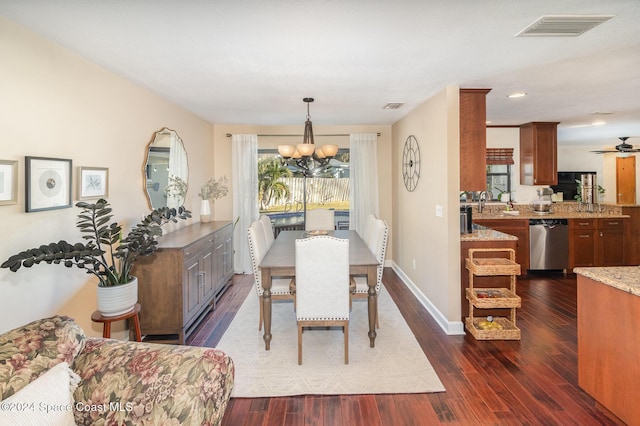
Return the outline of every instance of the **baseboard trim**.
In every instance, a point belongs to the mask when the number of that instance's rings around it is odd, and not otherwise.
[[[392,261],[386,261],[385,264],[393,269],[402,281],[418,300],[447,335],[462,335],[466,334],[464,330],[464,324],[460,321],[448,321],[444,315],[440,311],[422,292],[400,267]]]

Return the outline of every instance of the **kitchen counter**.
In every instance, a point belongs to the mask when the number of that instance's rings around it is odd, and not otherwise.
[[[515,241],[518,239],[517,237],[482,226],[474,224],[472,233],[461,234],[460,237],[461,241],[469,242],[474,241]]]
[[[534,213],[530,204],[515,204],[510,212],[505,212],[506,208],[506,203],[492,203],[485,205],[483,213],[478,213],[477,203],[465,203],[471,205],[473,210],[473,219],[542,219],[547,218],[551,219],[594,218],[627,218],[631,216],[623,213],[623,208],[634,207],[640,207],[636,205],[599,204],[593,207],[599,212],[587,212],[585,206],[576,202],[552,203],[551,213],[545,214]]]
[[[640,296],[640,266],[623,266],[621,267],[584,267],[574,268],[575,273],[631,294],[636,296]]]
[[[577,275],[577,319],[578,341],[578,384],[604,408],[624,423],[631,425],[640,425],[640,406],[637,402],[637,396],[640,392],[640,371],[637,360],[640,349],[640,298],[636,297],[640,295],[640,268],[636,266],[626,267],[574,268]]]

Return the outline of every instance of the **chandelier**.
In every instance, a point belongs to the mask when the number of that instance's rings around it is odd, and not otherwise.
[[[311,177],[316,175],[328,167],[330,160],[335,157],[339,149],[338,145],[330,144],[317,147],[314,143],[314,139],[312,125],[309,112],[309,103],[314,102],[314,98],[304,98],[303,100],[307,105],[307,113],[302,143],[296,146],[288,145],[278,145],[278,151],[285,164],[296,169],[306,177]]]

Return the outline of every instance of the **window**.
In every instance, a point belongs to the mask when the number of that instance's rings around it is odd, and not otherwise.
[[[276,149],[258,149],[258,199],[260,214],[269,214],[276,227],[303,223],[303,200],[304,176],[294,168],[282,164]],[[306,178],[307,194],[307,210],[318,208],[335,209],[336,227],[342,227],[345,223],[348,229],[349,217],[349,149],[340,149],[335,158],[331,160],[329,167],[320,174],[310,178]]]
[[[513,148],[486,148],[486,165],[487,191],[490,198],[498,201],[501,193],[511,193],[511,165],[514,164],[513,157]]]
[[[498,200],[501,193],[505,192],[510,194],[511,190],[511,165],[488,165],[486,170],[487,184],[487,192],[491,194],[491,199]]]

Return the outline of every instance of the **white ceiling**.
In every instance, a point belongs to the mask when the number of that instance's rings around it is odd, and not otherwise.
[[[310,113],[314,124],[361,125],[394,123],[447,85],[454,84],[467,88],[493,88],[487,98],[487,118],[495,125],[516,125],[531,121],[559,121],[559,143],[614,146],[619,136],[640,136],[640,0],[237,0],[233,1],[199,0],[0,0],[0,14],[159,94],[211,122],[225,124],[301,124],[307,113],[302,97],[315,97]],[[543,15],[572,15],[576,14],[615,15],[612,19],[577,37],[514,37],[517,33]],[[505,97],[514,90],[528,92],[528,97],[513,100]],[[399,110],[383,110],[387,102],[406,102]],[[588,125],[598,118],[607,122],[602,126]],[[630,139],[629,143],[640,144],[640,139]],[[596,112],[614,113],[600,116]]]

